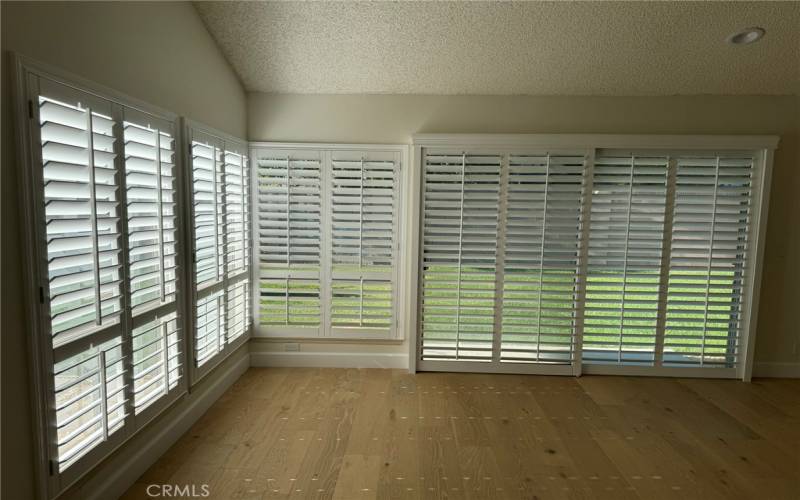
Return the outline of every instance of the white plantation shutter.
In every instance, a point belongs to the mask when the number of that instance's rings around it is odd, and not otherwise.
[[[503,285],[501,344],[500,361],[518,362],[571,363],[573,356],[576,310],[576,290],[578,274],[580,242],[580,221],[586,160],[583,155],[555,155],[513,154],[509,157],[505,222],[505,252],[502,281]]]
[[[123,427],[127,413],[126,389],[128,376],[123,358],[123,245],[121,227],[122,208],[117,159],[118,139],[115,135],[115,105],[111,102],[90,96],[48,81],[43,81],[38,99],[38,110],[46,236],[46,256],[50,325],[54,350],[52,371],[54,396],[55,444],[54,460],[59,472],[66,470],[91,451],[106,442]]]
[[[37,320],[37,340],[45,382],[42,392],[47,398],[42,411],[47,424],[45,429],[53,492],[63,489],[173,401],[183,392],[182,334],[178,300],[177,186],[175,180],[175,129],[172,117],[146,112],[117,99],[102,97],[37,73],[27,72],[32,167],[23,174],[32,191],[33,251],[41,286],[38,297],[42,314]],[[150,328],[157,323],[166,328]]]
[[[321,153],[317,151],[268,150],[259,153],[255,158],[257,166],[259,269],[259,321],[261,326],[288,334],[319,335],[322,322],[321,275],[322,246],[321,241],[322,208]]]
[[[194,239],[195,281],[200,286],[221,280],[224,273],[223,264],[224,249],[223,192],[222,150],[220,142],[212,138],[204,142],[192,141],[192,179]]]
[[[753,156],[699,156],[677,157],[676,162],[676,181],[670,256],[663,361],[665,365],[688,366],[733,366],[739,361],[743,287],[747,277],[745,273],[750,217],[751,186],[754,161]]]
[[[498,210],[500,195],[501,156],[494,154],[479,154],[433,151],[424,156],[423,218],[422,312],[421,352],[423,360],[463,360],[492,361],[495,296],[495,275],[497,262]]]
[[[174,301],[176,289],[176,245],[174,161],[174,140],[171,134],[162,130],[171,130],[171,124],[157,123],[148,116],[133,116],[124,122],[126,188],[128,248],[130,267],[131,304],[134,314],[152,304],[161,304]]]
[[[123,428],[127,414],[127,402],[126,397],[127,379],[121,336],[117,336],[96,346],[91,346],[56,363],[53,368],[55,400],[56,458],[59,472],[63,472]]]
[[[667,156],[616,155],[612,153],[600,153],[595,160],[588,248],[588,262],[584,318],[583,359],[585,363],[606,363],[653,364],[655,360],[657,327],[660,296],[661,264],[667,184]]]
[[[194,221],[192,235],[194,255],[194,296],[192,306],[194,310],[194,360],[193,383],[198,380],[249,337],[250,325],[250,179],[249,160],[242,142],[198,125],[189,125],[186,132],[190,140],[192,217]]]
[[[172,312],[163,317],[157,317],[134,329],[132,334],[133,344],[132,350],[134,362],[133,387],[135,413],[140,413],[157,401],[159,397],[177,387],[182,376],[183,358],[182,337],[180,333],[176,312]]]
[[[44,188],[44,214],[46,229],[51,331],[54,344],[64,343],[107,325],[118,323],[122,308],[122,248],[120,238],[120,197],[117,173],[114,128],[110,101],[93,102],[89,95],[70,99],[72,93],[51,83],[45,93],[38,97],[41,145],[42,177]],[[66,93],[66,99],[53,98]]]
[[[178,313],[177,288],[178,277],[177,244],[177,193],[174,127],[172,123],[149,114],[126,108],[123,112],[124,161],[126,197],[126,229],[128,245],[128,281],[132,321],[131,347],[134,414],[139,415],[178,388],[183,372],[183,331]]]
[[[220,290],[209,294],[202,298],[197,300],[195,322],[195,357],[197,365],[201,366],[218,354],[224,349],[225,315],[225,308],[224,293]]]
[[[232,275],[240,272],[249,270],[250,258],[250,249],[249,170],[248,159],[244,152],[225,151],[224,155],[225,183],[225,210],[226,254],[227,272]]]
[[[358,146],[268,145],[253,146],[252,155],[258,174],[257,190],[258,210],[256,219],[259,269],[259,333],[266,336],[289,337],[394,338],[398,336],[399,257],[401,152],[397,147]]]
[[[227,323],[226,324],[227,331],[226,342],[230,343],[239,338],[247,335],[250,325],[250,304],[251,300],[250,291],[250,280],[240,280],[230,285],[227,290],[226,301],[227,305],[226,316]]]
[[[396,197],[399,166],[395,153],[367,153],[335,151],[331,155],[330,196],[331,286],[331,317],[332,335],[347,335],[353,333],[364,335],[391,335],[393,317],[393,289],[395,265],[398,201]]]
[[[748,338],[754,312],[747,310],[759,273],[753,259],[763,238],[761,207],[772,154],[765,149],[747,151],[676,148],[674,144],[696,144],[695,138],[672,137],[654,138],[652,143],[669,145],[620,150],[626,141],[649,143],[649,137],[552,136],[553,143],[568,146],[550,150],[542,148],[551,136],[422,135],[416,150],[421,179],[419,322],[416,370],[567,374],[596,373],[733,377],[750,377],[744,358],[752,352],[752,339]],[[588,140],[614,147],[586,147]],[[726,138],[729,145],[739,145],[743,138]],[[582,144],[584,148],[570,149],[569,144]]]

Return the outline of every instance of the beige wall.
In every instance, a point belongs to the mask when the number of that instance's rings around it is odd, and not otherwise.
[[[250,140],[330,142],[407,143],[413,133],[622,133],[645,134],[775,134],[782,138],[775,159],[756,350],[756,362],[800,362],[800,328],[793,315],[800,301],[800,197],[800,98],[795,96],[775,97],[535,97],[513,96],[287,95],[249,93],[248,98],[248,134]],[[404,351],[402,346],[361,347],[350,344],[334,349],[352,351],[373,349],[377,352]],[[251,352],[282,351],[282,344],[258,341],[251,343]],[[302,346],[302,350],[317,351],[331,346],[316,343]]]
[[[10,104],[8,71],[9,63],[8,50],[16,51],[150,103],[200,121],[229,133],[244,137],[246,98],[240,83],[206,30],[191,4],[167,2],[141,3],[16,3],[3,1],[2,6],[2,47],[3,51],[2,114],[2,335],[2,497],[10,499],[33,499],[33,432],[29,396],[26,336],[30,334],[25,327],[20,291],[21,287],[17,183],[14,149],[14,124],[9,114]],[[95,476],[103,473],[102,468],[94,472]]]

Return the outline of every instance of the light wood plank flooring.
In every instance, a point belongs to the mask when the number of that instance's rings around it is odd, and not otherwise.
[[[762,379],[747,385],[739,381],[585,376],[580,378],[506,375],[427,373],[412,375],[400,370],[278,368],[249,370],[122,498],[147,499],[146,486],[156,484],[208,485],[212,498],[227,499],[462,499],[750,499],[800,499],[800,380]]]

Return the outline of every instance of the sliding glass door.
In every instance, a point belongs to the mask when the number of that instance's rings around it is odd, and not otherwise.
[[[507,147],[460,149],[443,146],[421,148],[418,154],[421,182],[419,317],[416,362],[419,370],[568,374],[585,372],[655,374],[667,369],[688,368],[715,369],[718,376],[733,376],[742,361],[743,297],[749,277],[747,257],[751,242],[753,175],[758,156],[755,152],[591,149],[581,150],[520,149]]]

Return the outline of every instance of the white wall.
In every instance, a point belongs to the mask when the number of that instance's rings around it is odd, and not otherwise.
[[[9,62],[8,51],[15,51],[130,95],[134,97],[241,137],[245,135],[246,97],[240,83],[217,47],[191,4],[187,2],[119,3],[73,3],[5,2],[1,4],[3,62],[2,107],[2,320],[2,498],[26,500],[34,498],[33,462],[34,458],[32,421],[26,336],[34,333],[26,329],[20,286],[20,230],[18,222],[17,171],[13,147],[15,126],[10,115]],[[178,404],[155,425],[161,426],[196,398],[197,393]],[[136,438],[116,456],[141,448],[144,441]],[[229,366],[230,361],[203,382],[200,392],[215,382],[215,376]],[[90,474],[87,480],[102,478],[110,472],[102,466]],[[85,498],[77,487],[68,497]]]
[[[407,143],[413,133],[613,133],[652,134],[775,134],[781,137],[780,149],[776,152],[769,215],[764,272],[755,357],[757,363],[780,363],[797,365],[800,361],[800,329],[794,315],[800,300],[800,230],[800,136],[800,99],[796,96],[772,97],[743,96],[607,97],[450,96],[370,95],[285,95],[248,93],[248,133],[250,140],[265,141]],[[393,352],[406,353],[406,346],[315,343],[302,344],[301,351]],[[265,354],[283,351],[283,344],[256,340],[250,343],[254,359],[275,359]]]

